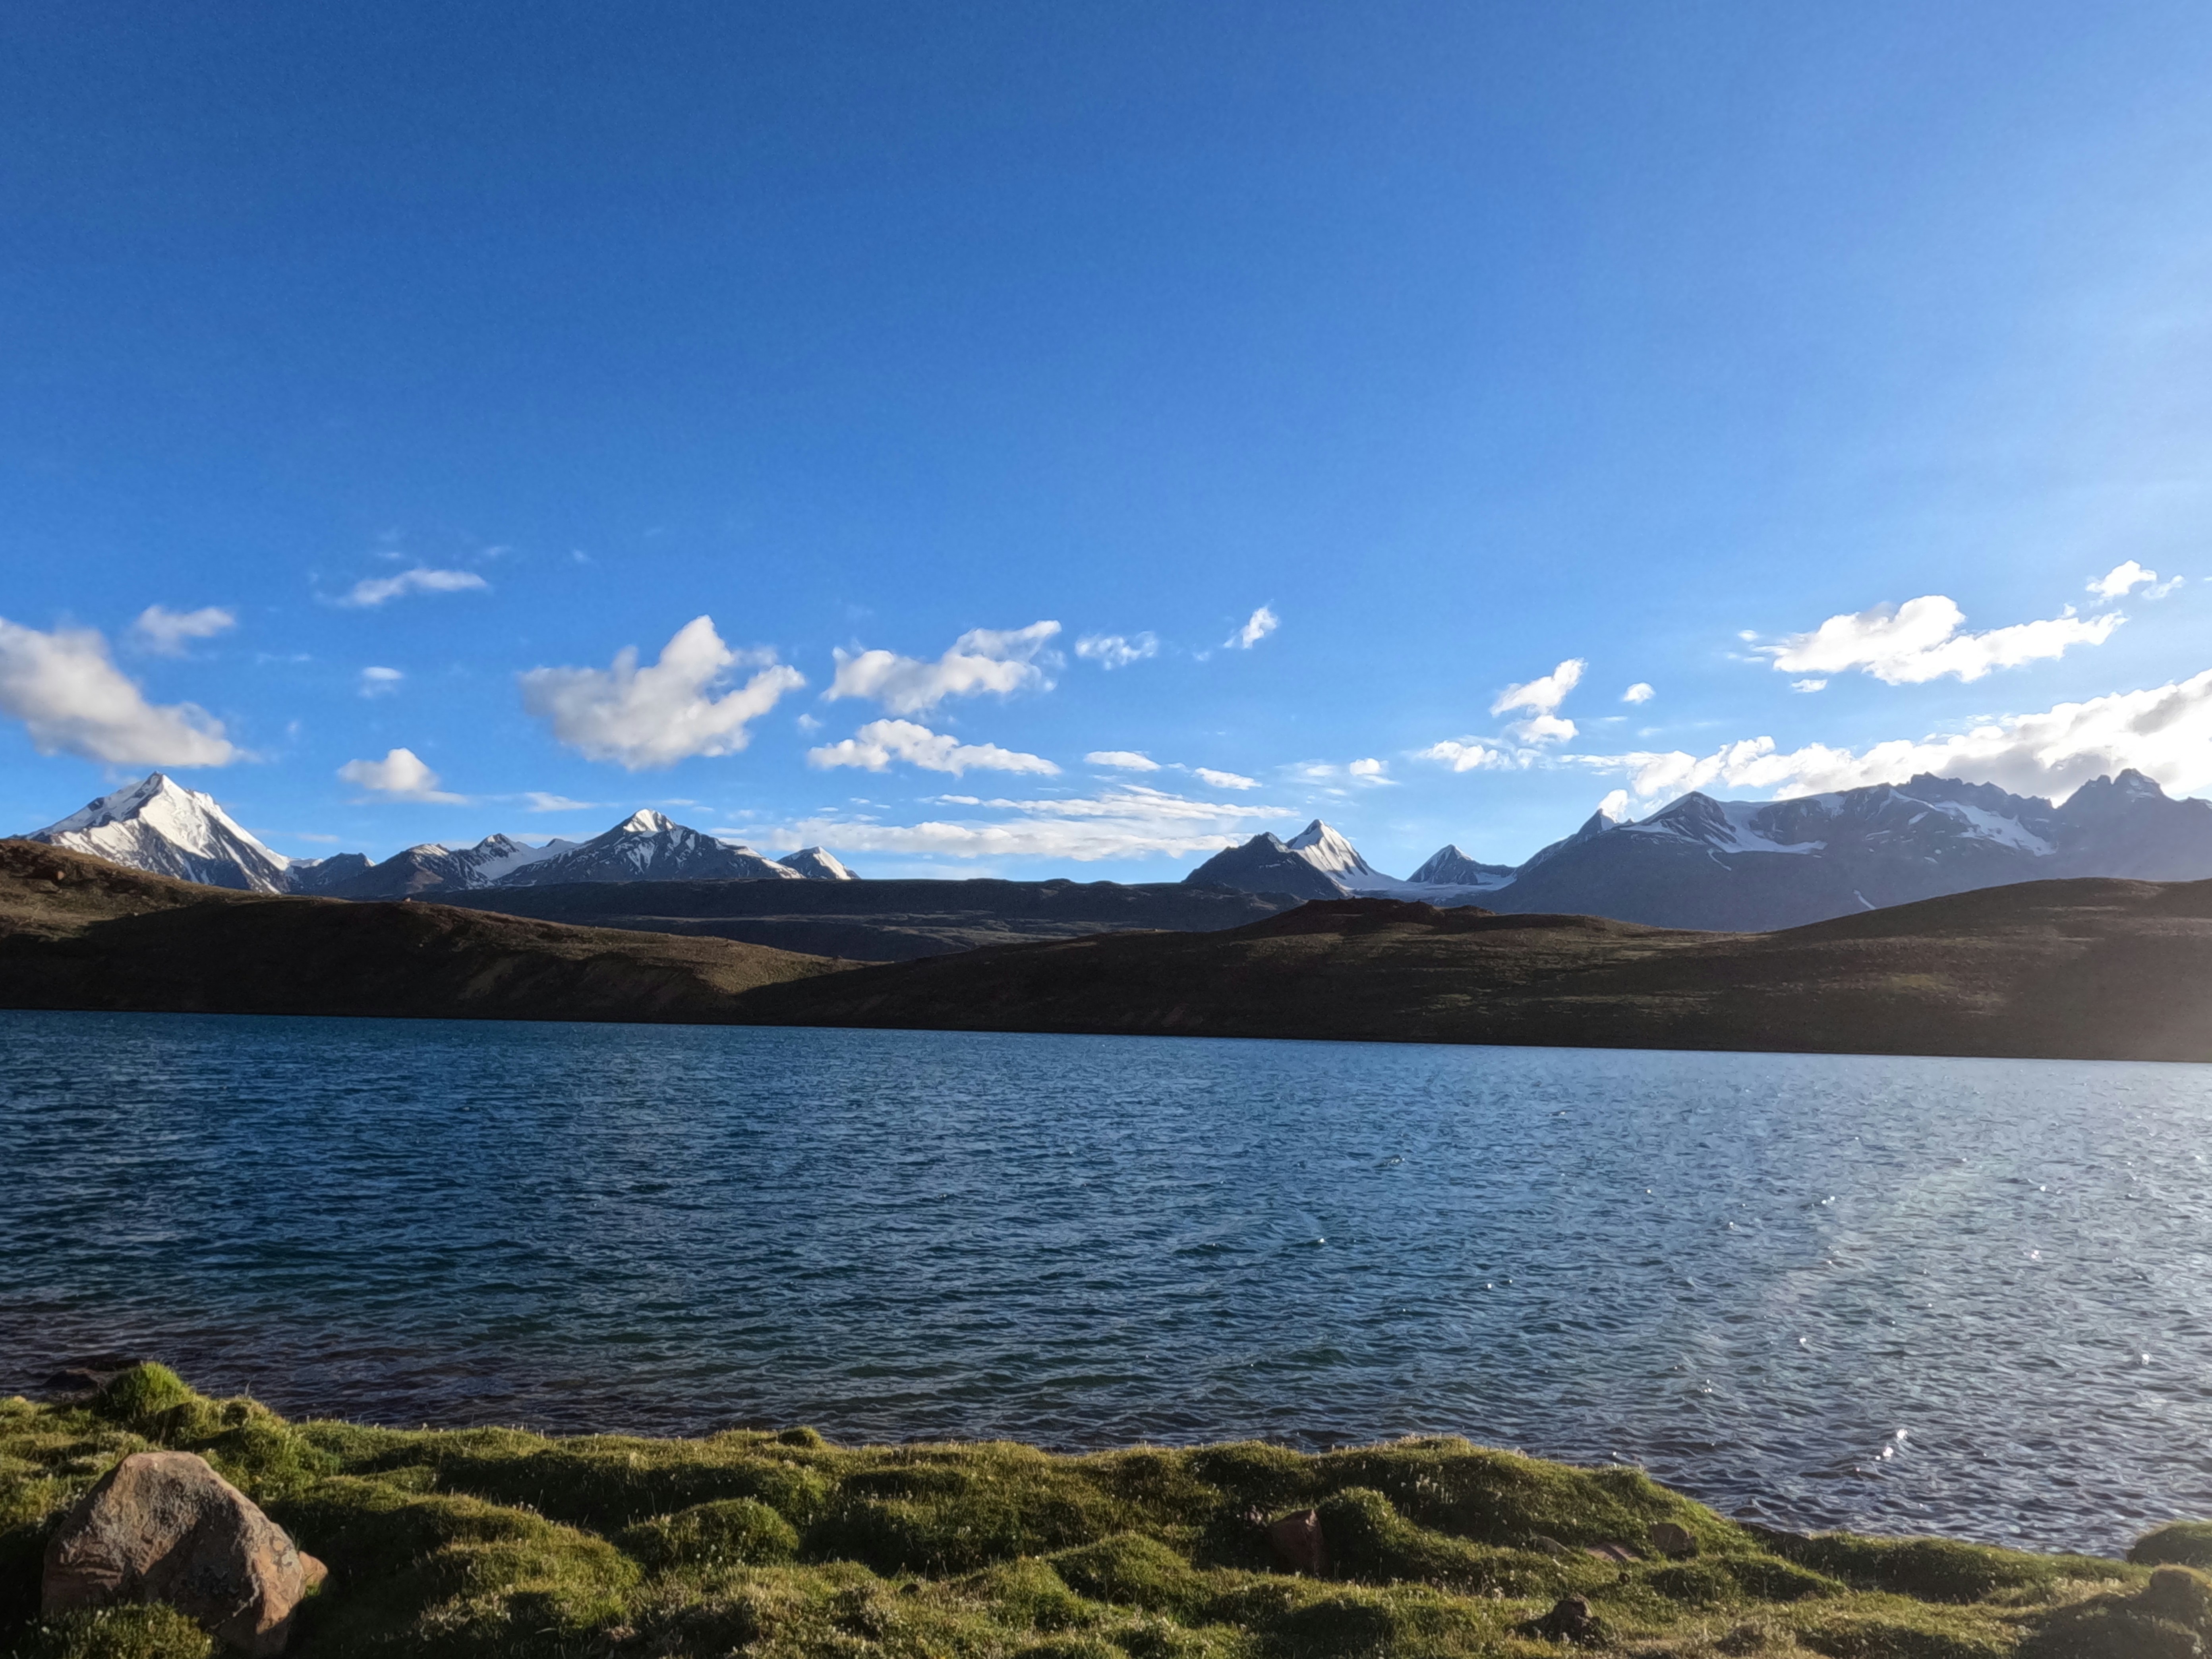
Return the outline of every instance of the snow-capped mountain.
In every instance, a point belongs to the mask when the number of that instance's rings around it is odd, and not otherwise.
[[[584,882],[624,882],[708,878],[806,879],[799,871],[780,864],[741,844],[726,843],[702,832],[674,823],[659,811],[643,809],[607,832],[561,853],[522,866],[490,884],[506,887]]]
[[[1301,855],[1316,869],[1356,891],[1364,880],[1395,884],[1370,867],[1346,837],[1318,817],[1284,845],[1290,850]]]
[[[1431,857],[1407,878],[1407,885],[1462,888],[1483,891],[1512,879],[1515,866],[1480,863],[1455,846],[1449,844]]]
[[[859,879],[854,872],[823,848],[817,846],[801,848],[775,861],[810,880],[848,881]]]
[[[2152,779],[2130,770],[2081,787],[2063,805],[1923,774],[1905,782],[1769,802],[1726,801],[1693,792],[1637,823],[1594,815],[1572,835],[1543,848],[1517,867],[1481,865],[1448,846],[1404,883],[1374,872],[1338,833],[1318,823],[1279,852],[1306,860],[1337,890],[1322,894],[1294,884],[1279,859],[1253,855],[1267,836],[1207,860],[1188,879],[1309,897],[1365,894],[1480,906],[1509,913],[1592,914],[1673,927],[1762,931],[1987,886],[2051,878],[2109,877],[2177,881],[2212,878],[2212,801],[2169,799]]]
[[[1334,875],[1321,869],[1301,851],[1297,851],[1271,833],[1261,833],[1243,844],[1216,854],[1184,878],[1188,884],[1223,886],[1253,893],[1285,894],[1302,899],[1334,899],[1346,896],[1351,890]]]
[[[269,848],[230,817],[216,800],[158,773],[94,801],[78,811],[26,837],[147,872],[225,888],[269,892],[290,891],[295,861]]]
[[[392,899],[485,887],[523,866],[572,849],[577,843],[557,839],[537,848],[496,833],[473,845],[454,846],[433,842],[410,848],[348,879],[326,884],[317,890],[350,899]]]

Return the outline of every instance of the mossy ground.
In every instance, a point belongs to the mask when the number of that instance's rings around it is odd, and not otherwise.
[[[2191,1569],[2202,1544],[2185,1528],[2152,1535],[2138,1563],[2019,1553],[1942,1540],[1784,1536],[1744,1528],[1626,1468],[1578,1469],[1437,1438],[1310,1455],[1257,1443],[1057,1456],[1011,1443],[846,1449],[804,1430],[676,1441],[607,1437],[557,1439],[509,1430],[409,1432],[331,1422],[288,1423],[252,1401],[204,1399],[160,1367],[142,1366],[78,1406],[0,1401],[0,1649],[42,1659],[202,1659],[210,1646],[188,1622],[155,1607],[45,1621],[36,1611],[40,1551],[65,1508],[125,1452],[155,1445],[199,1452],[331,1565],[331,1579],[304,1612],[300,1656],[530,1656],[657,1659],[668,1656],[883,1656],[889,1659],[1403,1659],[1559,1655],[1563,1647],[1517,1632],[1567,1595],[1583,1596],[1601,1623],[1603,1650],[1651,1656],[1828,1655],[1838,1659],[2105,1659],[2198,1655],[2212,1634],[2212,1587]],[[1327,1577],[1294,1576],[1272,1556],[1262,1522],[1316,1508],[1334,1558]],[[1695,1539],[1694,1558],[1662,1559],[1650,1546],[1661,1522]],[[1622,1546],[1640,1559],[1601,1559],[1595,1546]]]

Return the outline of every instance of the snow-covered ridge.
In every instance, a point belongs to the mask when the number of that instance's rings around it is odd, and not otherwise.
[[[270,892],[288,891],[294,860],[268,848],[234,821],[212,797],[190,789],[158,772],[100,799],[27,838],[161,875],[229,888]]]

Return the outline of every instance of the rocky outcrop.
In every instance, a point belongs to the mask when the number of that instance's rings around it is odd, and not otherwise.
[[[302,1597],[326,1577],[323,1564],[299,1552],[288,1534],[197,1455],[177,1452],[144,1452],[128,1455],[95,1485],[54,1534],[45,1555],[41,1603],[46,1614],[131,1602],[158,1602],[175,1607],[231,1648],[252,1656],[279,1655],[290,1635],[295,1611]]]

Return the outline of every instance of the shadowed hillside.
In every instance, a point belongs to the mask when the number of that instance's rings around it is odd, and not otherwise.
[[[0,842],[0,1006],[37,1008],[676,1022],[729,1019],[736,994],[777,981],[833,971],[840,963],[732,941],[593,929],[416,902],[368,903],[236,892],[149,875],[80,854],[23,841]]]
[[[763,988],[744,1000],[749,1016],[791,1023],[956,1029],[1565,1045],[2212,1060],[2212,884],[2076,879],[1985,890],[1766,934],[1695,933],[1584,917],[1511,915],[1370,898],[1321,902],[1224,933],[1118,935],[860,969],[836,979]]]

